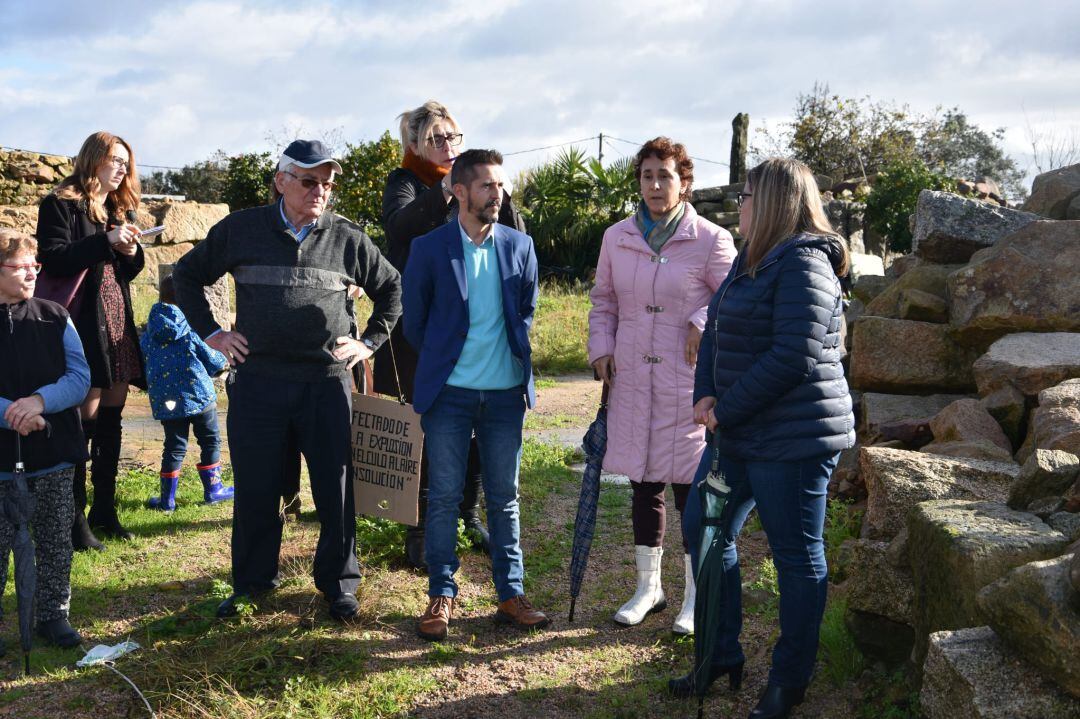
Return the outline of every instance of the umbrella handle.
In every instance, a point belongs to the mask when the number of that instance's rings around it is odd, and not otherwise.
[[[574,623],[574,618],[576,601],[576,597],[572,597],[570,603],[569,615],[568,620],[570,623]]]

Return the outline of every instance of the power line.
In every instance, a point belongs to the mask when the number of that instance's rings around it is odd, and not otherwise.
[[[729,167],[728,163],[695,156],[690,156],[693,160],[717,165],[725,167]],[[645,143],[639,142],[631,141],[609,135],[605,135],[606,138],[633,145],[640,146]]]
[[[599,136],[593,136],[577,140],[564,142],[546,146],[511,152],[506,153],[502,153],[504,157],[534,152],[549,149],[557,148],[598,139]]]

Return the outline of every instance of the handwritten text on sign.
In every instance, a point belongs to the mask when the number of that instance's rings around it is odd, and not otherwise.
[[[416,525],[418,484],[423,438],[419,417],[410,406],[372,396],[354,394],[351,425],[352,443],[352,460],[357,513],[391,519],[402,523]]]

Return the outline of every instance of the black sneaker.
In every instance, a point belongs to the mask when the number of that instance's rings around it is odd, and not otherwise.
[[[82,637],[69,623],[66,617],[61,617],[45,622],[39,622],[35,630],[39,636],[54,645],[63,648],[69,648],[77,646],[82,642]]]
[[[341,622],[346,622],[356,618],[359,614],[360,609],[358,601],[354,594],[350,593],[342,593],[332,599],[328,599],[329,603],[329,613],[332,618]]]

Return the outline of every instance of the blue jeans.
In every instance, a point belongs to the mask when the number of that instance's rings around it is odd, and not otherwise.
[[[744,655],[739,640],[742,624],[741,577],[735,541],[750,511],[756,506],[771,549],[778,576],[780,636],[773,651],[769,682],[785,688],[803,687],[809,684],[816,659],[821,621],[825,606],[828,582],[823,539],[827,483],[839,456],[832,454],[800,461],[778,462],[744,461],[721,456],[720,467],[732,489],[723,513],[724,542],[723,546],[724,578],[720,609],[721,619],[713,664],[727,665],[744,661]],[[695,575],[698,562],[701,511],[698,487],[710,470],[713,452],[710,447],[704,454],[694,480],[683,517],[684,533],[689,539]]]
[[[453,577],[460,565],[455,551],[460,503],[462,499],[471,439],[475,432],[479,451],[490,538],[493,579],[499,600],[504,601],[523,594],[523,560],[520,543],[518,480],[522,443],[522,428],[525,409],[524,387],[505,390],[472,390],[446,385],[421,419],[428,461],[428,500],[425,527],[425,551],[429,576],[429,596],[457,596],[458,589]]]
[[[215,404],[211,404],[207,409],[197,415],[162,421],[164,432],[164,444],[161,468],[161,473],[172,473],[180,469],[186,453],[190,426],[194,433],[200,447],[200,465],[209,465],[219,461],[221,440]]]

